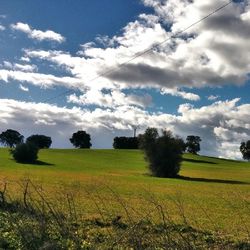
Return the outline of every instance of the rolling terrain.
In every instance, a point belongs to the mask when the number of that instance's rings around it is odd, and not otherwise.
[[[21,191],[20,184],[24,178],[28,178],[34,183],[44,189],[51,200],[56,199],[58,193],[72,191],[76,197],[83,215],[87,217],[93,217],[97,216],[95,200],[99,201],[99,209],[103,209],[113,214],[123,215],[128,209],[136,216],[147,215],[155,201],[162,205],[167,213],[173,220],[181,223],[185,222],[199,229],[213,231],[237,239],[245,239],[249,238],[250,223],[249,219],[250,185],[250,163],[195,155],[185,154],[180,173],[180,178],[174,179],[155,178],[149,175],[146,168],[147,164],[141,151],[133,150],[91,150],[69,149],[57,149],[41,150],[39,154],[39,160],[36,165],[24,164],[17,164],[11,158],[7,149],[0,148],[0,180],[8,182],[8,195],[18,197]],[[150,216],[154,217],[154,211]]]

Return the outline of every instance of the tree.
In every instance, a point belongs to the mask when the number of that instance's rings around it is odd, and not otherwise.
[[[11,153],[13,157],[16,161],[16,162],[23,163],[33,163],[37,160],[38,156],[38,150],[39,150],[37,146],[31,143],[20,143],[22,144],[18,144],[15,148],[11,150]]]
[[[249,140],[245,142],[243,142],[241,143],[240,148],[241,154],[242,152],[243,159],[250,161],[250,140]]]
[[[50,137],[43,135],[32,135],[26,139],[26,143],[31,143],[37,146],[39,149],[50,148],[52,142],[51,137]]]
[[[84,131],[77,131],[75,134],[74,132],[71,139],[70,137],[70,142],[77,148],[90,148],[92,145],[90,141],[91,139],[90,135]]]
[[[6,131],[1,133],[0,136],[0,142],[5,145],[11,148],[12,148],[17,145],[23,142],[24,137],[17,131],[11,129],[7,129]]]
[[[189,135],[188,137],[187,135],[186,142],[186,148],[187,152],[194,154],[198,154],[196,153],[200,151],[200,146],[201,138],[199,136]]]
[[[183,148],[183,144],[184,144],[183,140],[177,137],[174,137],[170,131],[163,131],[162,137],[161,135],[160,137],[156,128],[148,128],[143,135],[140,135],[139,138],[140,148],[144,150],[146,160],[149,162],[149,169],[154,176],[161,177],[176,177],[180,169],[180,165],[182,160]]]
[[[113,144],[113,148],[118,149],[138,149],[139,144],[138,139],[137,137],[115,137],[114,140]]]

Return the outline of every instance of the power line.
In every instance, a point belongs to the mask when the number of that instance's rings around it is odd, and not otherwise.
[[[104,76],[106,76],[113,72],[117,71],[118,70],[122,67],[126,65],[132,61],[148,53],[154,49],[161,46],[162,45],[173,38],[180,35],[194,26],[202,22],[211,16],[223,9],[229,5],[234,2],[234,0],[230,0],[230,1],[219,7],[207,15],[195,22],[185,28],[184,29],[177,32],[161,42],[160,42],[141,52],[136,53],[135,55],[128,60],[104,72],[89,80],[88,82],[92,82]],[[53,97],[46,99],[45,102],[47,102],[53,100],[70,93],[74,92],[74,90],[67,90]]]

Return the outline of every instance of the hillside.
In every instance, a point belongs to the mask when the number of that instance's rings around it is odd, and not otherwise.
[[[80,204],[83,200],[84,211],[88,217],[95,216],[96,212],[91,201],[90,192],[97,194],[105,201],[105,207],[116,213],[122,213],[121,208],[116,204],[114,196],[118,196],[135,209],[146,212],[153,197],[166,207],[170,216],[175,220],[181,222],[184,216],[187,221],[196,227],[208,230],[220,230],[223,234],[245,239],[247,235],[246,227],[250,228],[249,221],[250,183],[250,163],[202,156],[184,155],[180,179],[167,179],[151,177],[148,173],[142,152],[134,150],[61,150],[57,149],[41,150],[39,156],[39,165],[16,164],[11,158],[7,149],[0,149],[0,179],[10,181],[9,192],[18,196],[20,185],[15,182],[28,177],[35,183],[42,186],[52,197],[60,190],[74,189],[77,194],[82,193],[78,200]]]

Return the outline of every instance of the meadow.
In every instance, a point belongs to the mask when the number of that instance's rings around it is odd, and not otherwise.
[[[142,152],[137,150],[95,150],[73,149],[56,149],[40,150],[39,155],[39,160],[36,165],[14,163],[7,149],[0,148],[0,180],[8,183],[8,195],[16,198],[23,193],[21,189],[23,181],[27,178],[43,189],[50,201],[58,202],[60,194],[70,192],[77,202],[77,209],[81,212],[81,216],[85,218],[96,218],[104,215],[111,216],[118,215],[127,219],[142,218],[150,218],[155,221],[160,220],[156,207],[164,210],[168,217],[177,223],[189,225],[197,229],[209,231],[236,241],[249,242],[250,222],[249,218],[250,210],[250,163],[188,154],[184,154],[179,178],[174,179],[153,177],[148,173],[145,160]],[[155,203],[161,205],[155,207]]]

